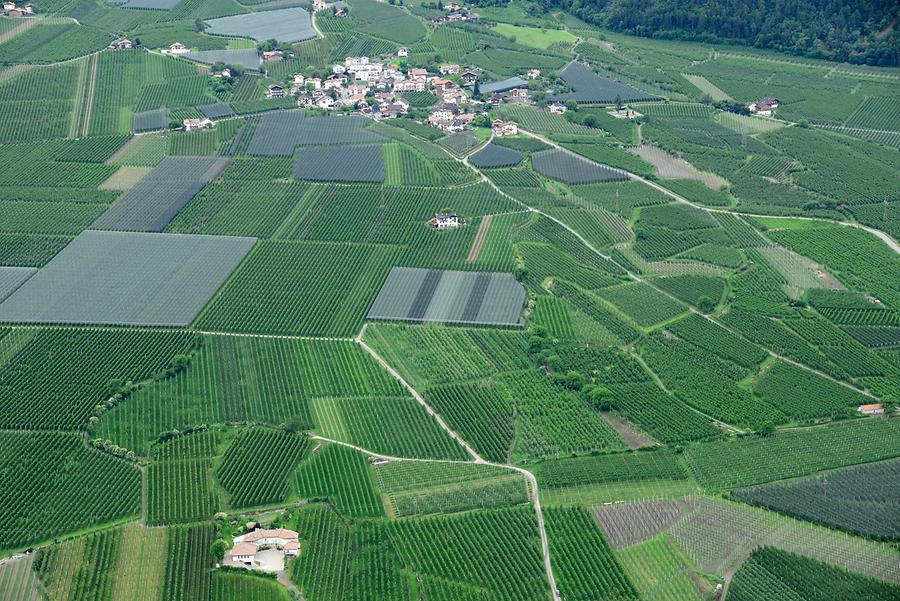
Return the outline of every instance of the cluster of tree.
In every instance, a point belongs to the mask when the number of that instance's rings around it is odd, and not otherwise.
[[[648,37],[693,40],[715,43],[734,42],[816,58],[882,66],[897,66],[900,62],[900,33],[894,27],[900,17],[900,3],[891,0],[730,0],[542,0],[549,8],[558,7],[569,11],[585,21],[617,31]]]
[[[540,326],[532,328],[529,340],[529,351],[534,358],[546,368],[548,372],[552,372],[552,379],[554,383],[561,387],[578,394],[581,398],[600,411],[607,411],[614,408],[612,392],[606,387],[601,384],[591,382],[587,377],[575,370],[564,371],[561,359],[554,350],[555,342],[549,335],[546,329]]]
[[[137,459],[136,454],[132,451],[123,447],[121,447],[109,440],[97,438],[91,440],[91,443],[94,448],[100,451],[108,453],[116,457],[128,460],[129,461],[134,461]]]

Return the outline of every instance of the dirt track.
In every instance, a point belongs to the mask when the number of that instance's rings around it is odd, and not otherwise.
[[[483,217],[469,253],[466,262],[470,264],[475,262],[477,259],[491,225],[493,215],[487,215]]]

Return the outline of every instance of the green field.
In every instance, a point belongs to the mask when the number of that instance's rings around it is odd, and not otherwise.
[[[900,434],[900,158],[896,7],[888,2],[661,2],[451,2],[358,0],[331,4],[258,0],[47,0],[30,16],[0,16],[0,332],[0,600],[23,601],[542,601],[878,600],[897,597]],[[255,528],[296,531],[297,556],[266,542],[246,567],[229,552]],[[235,244],[247,253],[230,257],[185,253],[175,262],[158,249]],[[749,103],[778,99],[771,116],[749,114]],[[115,257],[100,240],[113,240],[132,251]],[[408,290],[392,287],[397,273],[408,274]],[[214,35],[225,16],[238,29]]]

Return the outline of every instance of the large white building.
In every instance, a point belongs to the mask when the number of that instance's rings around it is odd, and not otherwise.
[[[292,530],[282,528],[274,529],[256,529],[252,532],[233,538],[234,546],[230,553],[231,558],[234,563],[242,563],[246,565],[252,565],[259,548],[274,547],[282,551],[285,556],[296,557],[299,552],[299,534]]]

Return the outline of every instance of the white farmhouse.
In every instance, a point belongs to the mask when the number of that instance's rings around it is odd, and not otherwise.
[[[182,120],[185,132],[196,131],[211,128],[214,126],[214,122],[207,118],[200,119],[192,118]]]
[[[460,227],[460,221],[458,215],[455,213],[436,213],[430,223],[436,229],[445,229]]]

